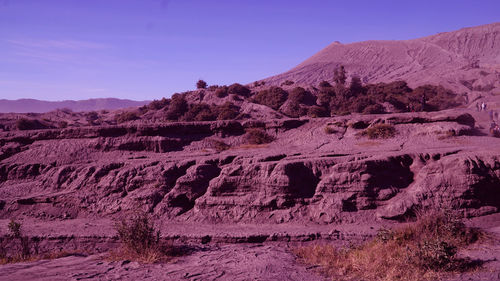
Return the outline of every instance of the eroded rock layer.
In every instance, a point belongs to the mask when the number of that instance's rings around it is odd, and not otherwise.
[[[397,114],[308,119],[271,120],[266,122],[238,121],[158,124],[145,126],[132,125],[51,130],[15,131],[1,133],[0,172],[0,216],[4,218],[25,216],[39,219],[99,217],[111,217],[138,209],[148,211],[163,219],[186,221],[225,222],[275,222],[308,221],[323,223],[334,223],[380,219],[401,219],[422,207],[459,209],[467,217],[497,212],[500,206],[500,166],[499,139],[481,136],[473,117],[464,111]],[[261,128],[274,137],[276,141],[261,145],[246,144],[245,131],[250,128]],[[386,139],[370,139],[361,132],[382,123],[388,124],[396,129],[395,137]],[[216,146],[224,142],[224,151]]]

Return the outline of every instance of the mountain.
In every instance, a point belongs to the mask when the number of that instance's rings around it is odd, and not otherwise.
[[[279,85],[285,81],[290,80],[302,85],[317,85],[323,80],[332,81],[335,67],[344,64],[349,76],[358,75],[364,83],[390,82],[396,80],[405,80],[413,87],[425,84],[440,84],[459,93],[484,92],[500,93],[500,22],[486,25],[461,29],[457,31],[441,33],[431,36],[412,40],[392,41],[368,41],[346,44],[334,42],[294,68],[284,73],[263,80],[268,84]]]
[[[73,101],[74,100],[56,101],[45,101],[33,99],[24,99],[12,100],[0,99],[0,113],[7,113],[11,112],[20,113],[26,113],[30,112],[37,113],[41,113],[64,108],[70,109],[75,112],[80,111],[104,110],[103,109],[111,110],[130,107],[141,106],[150,102],[151,101],[135,101],[126,99],[106,98],[99,98],[97,99],[93,99]]]

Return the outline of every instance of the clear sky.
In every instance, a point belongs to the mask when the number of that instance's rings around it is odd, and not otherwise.
[[[202,78],[210,84],[248,83],[288,70],[334,41],[345,43],[374,39],[411,39],[466,27],[500,21],[500,0],[423,0],[417,1],[395,0],[337,1],[303,0],[90,0],[0,0],[0,99],[34,98],[48,100],[81,99],[101,97],[115,97],[139,100],[167,97],[174,93],[193,89],[197,80]]]

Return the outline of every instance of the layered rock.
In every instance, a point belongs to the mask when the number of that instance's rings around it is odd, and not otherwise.
[[[56,218],[115,217],[139,209],[155,214],[158,218],[183,221],[226,222],[270,222],[310,221],[320,223],[335,223],[381,219],[403,219],[421,208],[448,208],[459,210],[466,216],[476,216],[496,212],[500,206],[500,168],[498,139],[480,136],[473,117],[467,112],[416,113],[308,119],[286,119],[263,121],[206,122],[94,127],[72,129],[6,132],[2,134],[1,146],[3,159],[0,163],[0,217],[21,216],[47,219]],[[277,139],[273,143],[262,145],[249,145],[245,143],[244,131],[249,128],[262,128]],[[361,134],[364,128],[370,128],[382,123],[393,125],[397,135],[388,139],[369,139]],[[213,147],[213,141],[224,142],[232,148],[221,152]],[[334,134],[325,133],[325,126],[336,127]]]

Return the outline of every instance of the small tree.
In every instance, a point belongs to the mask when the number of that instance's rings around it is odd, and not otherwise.
[[[207,83],[203,80],[200,79],[196,84],[197,89],[205,89],[207,87]]]
[[[356,96],[362,93],[363,93],[363,86],[360,77],[356,76],[353,76],[351,79],[349,90],[350,90],[351,96]]]
[[[343,65],[341,65],[335,69],[334,72],[334,80],[337,85],[341,85],[344,86],[347,78],[345,69]]]

